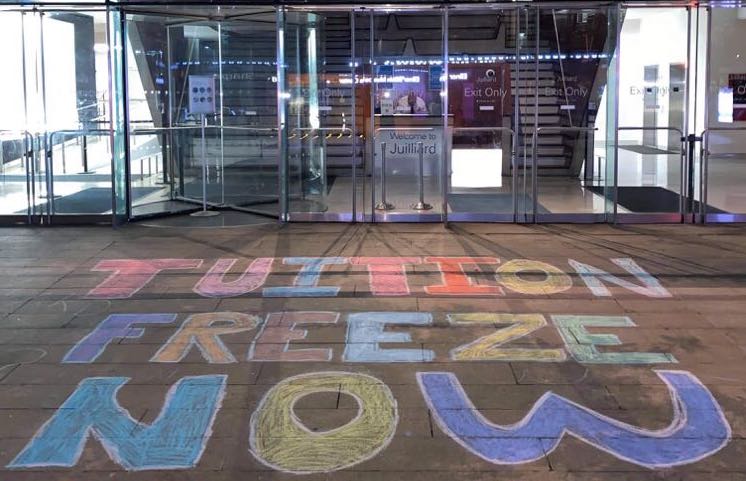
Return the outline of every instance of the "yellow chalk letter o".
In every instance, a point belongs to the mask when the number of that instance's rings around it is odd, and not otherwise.
[[[389,388],[380,380],[364,374],[345,372],[319,372],[302,374],[285,379],[273,387],[264,397],[252,415],[250,429],[250,449],[253,455],[265,465],[281,471],[299,474],[336,471],[357,464],[371,458],[387,446],[393,437],[398,421],[397,404]],[[328,431],[314,432],[307,429],[293,412],[294,404],[303,397],[315,393],[340,391],[351,396],[358,402],[358,415],[352,420],[343,426]]]
[[[534,295],[543,295],[559,293],[567,290],[572,287],[572,281],[571,277],[556,267],[543,262],[525,259],[515,259],[502,264],[497,270],[497,280],[507,288],[518,293]],[[540,271],[547,275],[545,279],[534,281],[527,280],[519,276],[518,273],[528,271]]]

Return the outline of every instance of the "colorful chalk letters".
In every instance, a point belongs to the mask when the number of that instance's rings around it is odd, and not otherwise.
[[[387,385],[374,377],[358,373],[342,372],[316,372],[290,377],[275,385],[263,398],[252,415],[249,444],[251,453],[263,464],[284,472],[303,474],[334,471],[358,464],[373,457],[387,446],[393,437],[398,421],[397,403]],[[344,393],[353,397],[358,404],[358,413],[353,420],[344,425],[328,431],[312,432],[294,415],[293,407],[297,400],[307,395],[322,392]]]
[[[539,459],[556,448],[566,433],[620,459],[649,468],[663,468],[693,463],[717,452],[727,444],[731,436],[731,430],[720,407],[706,387],[693,375],[684,371],[655,371],[666,384],[670,392],[674,415],[669,427],[659,430],[646,430],[620,422],[579,405],[551,392],[544,394],[524,418],[516,424],[503,426],[492,423],[480,415],[467,396],[455,375],[441,372],[418,372],[417,377],[422,393],[439,427],[455,441],[471,453],[493,464],[521,464]]]
[[[73,393],[44,425],[37,432],[32,439],[8,466],[12,469],[59,466],[75,466],[91,434],[101,443],[110,458],[127,470],[182,469],[194,467],[199,460],[211,433],[211,428],[224,396],[227,376],[222,375],[184,377],[174,384],[168,393],[159,417],[149,426],[136,421],[116,401],[117,393],[130,379],[121,377],[85,378]]]
[[[420,287],[425,294],[436,296],[505,296],[504,288],[521,295],[557,295],[573,287],[573,280],[569,273],[556,266],[538,260],[513,259],[503,263],[496,257],[437,256],[410,257],[287,257],[282,259],[281,266],[298,266],[292,285],[276,285],[270,281],[275,258],[254,258],[245,269],[232,280],[225,280],[239,260],[235,258],[219,258],[196,283],[192,292],[205,297],[228,297],[248,295],[260,295],[264,297],[335,297],[342,289],[334,284],[329,273],[332,266],[348,265],[347,269],[366,268],[368,275],[368,292],[374,296],[404,296],[412,294],[407,270],[422,264],[432,264],[440,275],[440,283]],[[198,269],[202,264],[202,259],[121,259],[100,261],[92,270],[113,272],[87,294],[89,298],[104,299],[130,298],[164,270]],[[612,295],[606,284],[611,284],[639,295],[652,298],[671,297],[669,293],[656,278],[648,273],[633,260],[628,258],[610,259],[637,280],[638,284],[593,266],[569,259],[568,264],[594,296],[602,297]],[[494,275],[491,283],[475,283],[473,275],[467,272],[466,266],[473,266],[479,274],[487,272],[484,266],[493,266]],[[274,281],[287,279],[286,275],[276,275]]]
[[[642,364],[677,363],[676,357],[668,353],[597,350],[597,346],[614,347],[623,343],[615,334],[587,332],[586,327],[597,328],[635,327],[634,323],[629,317],[561,315],[552,316],[554,326],[548,325],[543,314],[516,314],[493,312],[445,314],[449,325],[459,327],[461,333],[471,333],[471,328],[480,331],[472,341],[452,347],[446,360],[459,362],[470,361],[498,361],[563,362],[567,360],[566,350],[578,362],[586,364]],[[331,362],[334,357],[333,347],[300,347],[299,341],[307,339],[309,331],[298,326],[328,326],[337,325],[342,313],[321,311],[291,311],[262,314],[231,312],[202,313],[190,315],[149,360],[158,363],[179,363],[195,348],[205,361],[212,364],[236,363],[238,359],[224,343],[223,337],[245,333],[241,341],[233,341],[233,349],[250,343],[245,360],[253,362],[279,361],[286,362]],[[436,352],[421,345],[433,325],[433,313],[406,312],[369,312],[349,313],[345,320],[347,324],[341,361],[355,363],[431,362],[436,360]],[[70,349],[63,359],[63,363],[94,363],[113,339],[139,339],[146,328],[131,327],[135,324],[169,325],[176,319],[177,313],[158,314],[120,314],[107,317],[91,332]],[[526,347],[527,337],[544,328],[557,328],[563,347]],[[380,346],[394,343],[408,345],[397,348]],[[413,337],[408,328],[412,329],[423,338]],[[510,345],[522,339],[522,347]],[[495,332],[481,334],[490,328]]]

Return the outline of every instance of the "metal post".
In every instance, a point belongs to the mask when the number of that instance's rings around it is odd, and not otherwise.
[[[386,199],[386,142],[382,142],[381,145],[381,201],[375,207],[376,210],[391,210],[396,207],[392,204],[387,202]]]
[[[686,195],[686,214],[694,216],[696,215],[694,208],[694,164],[693,160],[695,157],[695,149],[696,143],[702,140],[701,138],[693,134],[687,135],[688,149],[688,157],[690,160],[687,166],[686,180],[687,184]]]
[[[202,181],[202,190],[203,196],[202,207],[203,207],[202,211],[195,212],[190,215],[200,217],[207,217],[216,216],[220,214],[218,211],[207,211],[207,180],[208,170],[206,152],[205,130],[207,119],[206,114],[201,114],[201,145],[202,167],[203,178]]]
[[[62,161],[62,170],[63,174],[66,174],[66,138],[63,134],[62,139],[61,145]],[[52,150],[54,147],[54,145],[52,145]]]
[[[82,155],[82,159],[83,171],[79,174],[89,174],[93,173],[89,171],[88,160],[88,147],[87,136],[84,134],[82,138],[81,151]]]
[[[418,148],[419,160],[418,165],[419,163],[418,173],[419,177],[418,182],[418,189],[419,199],[418,203],[411,206],[415,210],[428,210],[432,209],[432,206],[424,202],[424,146],[422,141],[417,143]]]

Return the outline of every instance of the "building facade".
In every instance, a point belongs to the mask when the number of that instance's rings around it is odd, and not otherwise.
[[[156,216],[192,213],[201,209],[244,211],[286,221],[393,222],[656,222],[679,223],[734,222],[746,220],[746,2],[403,2],[394,4],[325,2],[129,1],[109,2],[69,1],[0,4],[0,80],[3,103],[0,116],[0,224],[123,223]]]

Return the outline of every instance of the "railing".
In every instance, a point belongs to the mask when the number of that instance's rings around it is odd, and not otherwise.
[[[26,191],[26,200],[27,222],[31,223],[34,200],[36,196],[34,179],[35,175],[34,156],[34,137],[30,132],[23,130],[0,130],[0,136],[7,135],[21,136],[23,144],[23,152],[21,157],[25,175]],[[5,166],[2,157],[2,146],[3,140],[0,138],[0,167],[2,171],[3,178],[5,178]]]
[[[381,201],[376,204],[375,199],[374,182],[371,182],[371,195],[374,210],[384,211],[393,210],[396,206],[387,202],[386,193],[386,142],[381,142]],[[427,210],[433,207],[424,201],[424,147],[420,141],[418,144],[419,162],[418,202],[412,206],[416,210]],[[380,132],[391,131],[433,131],[434,127],[380,127],[375,129],[374,134],[374,142]],[[372,167],[374,177],[375,166]]]
[[[688,191],[686,185],[687,179],[691,179],[692,174],[691,169],[687,169],[687,153],[686,144],[687,140],[682,130],[674,127],[619,127],[618,131],[660,131],[675,132],[679,134],[680,142],[680,180],[679,213],[683,216],[685,212],[685,206],[684,201],[685,195]],[[688,174],[684,175],[686,171]]]
[[[85,137],[93,135],[99,136],[109,136],[112,131],[103,129],[90,129],[88,130],[64,130],[54,131],[48,134],[45,155],[46,181],[47,187],[46,192],[49,208],[47,214],[49,217],[55,213],[54,172],[54,166],[53,159],[54,155],[55,137],[60,136],[63,138],[63,144],[66,137]],[[83,164],[85,173],[88,173],[87,156],[87,147],[83,151]],[[65,167],[63,155],[63,174]]]
[[[710,133],[715,132],[746,132],[746,127],[730,128],[709,128],[704,130],[701,135],[702,143],[702,160],[700,164],[700,180],[699,184],[700,190],[700,207],[699,212],[703,222],[706,221],[706,207],[708,204],[709,164],[710,154]],[[746,155],[746,153],[734,152],[722,153],[717,155]]]

